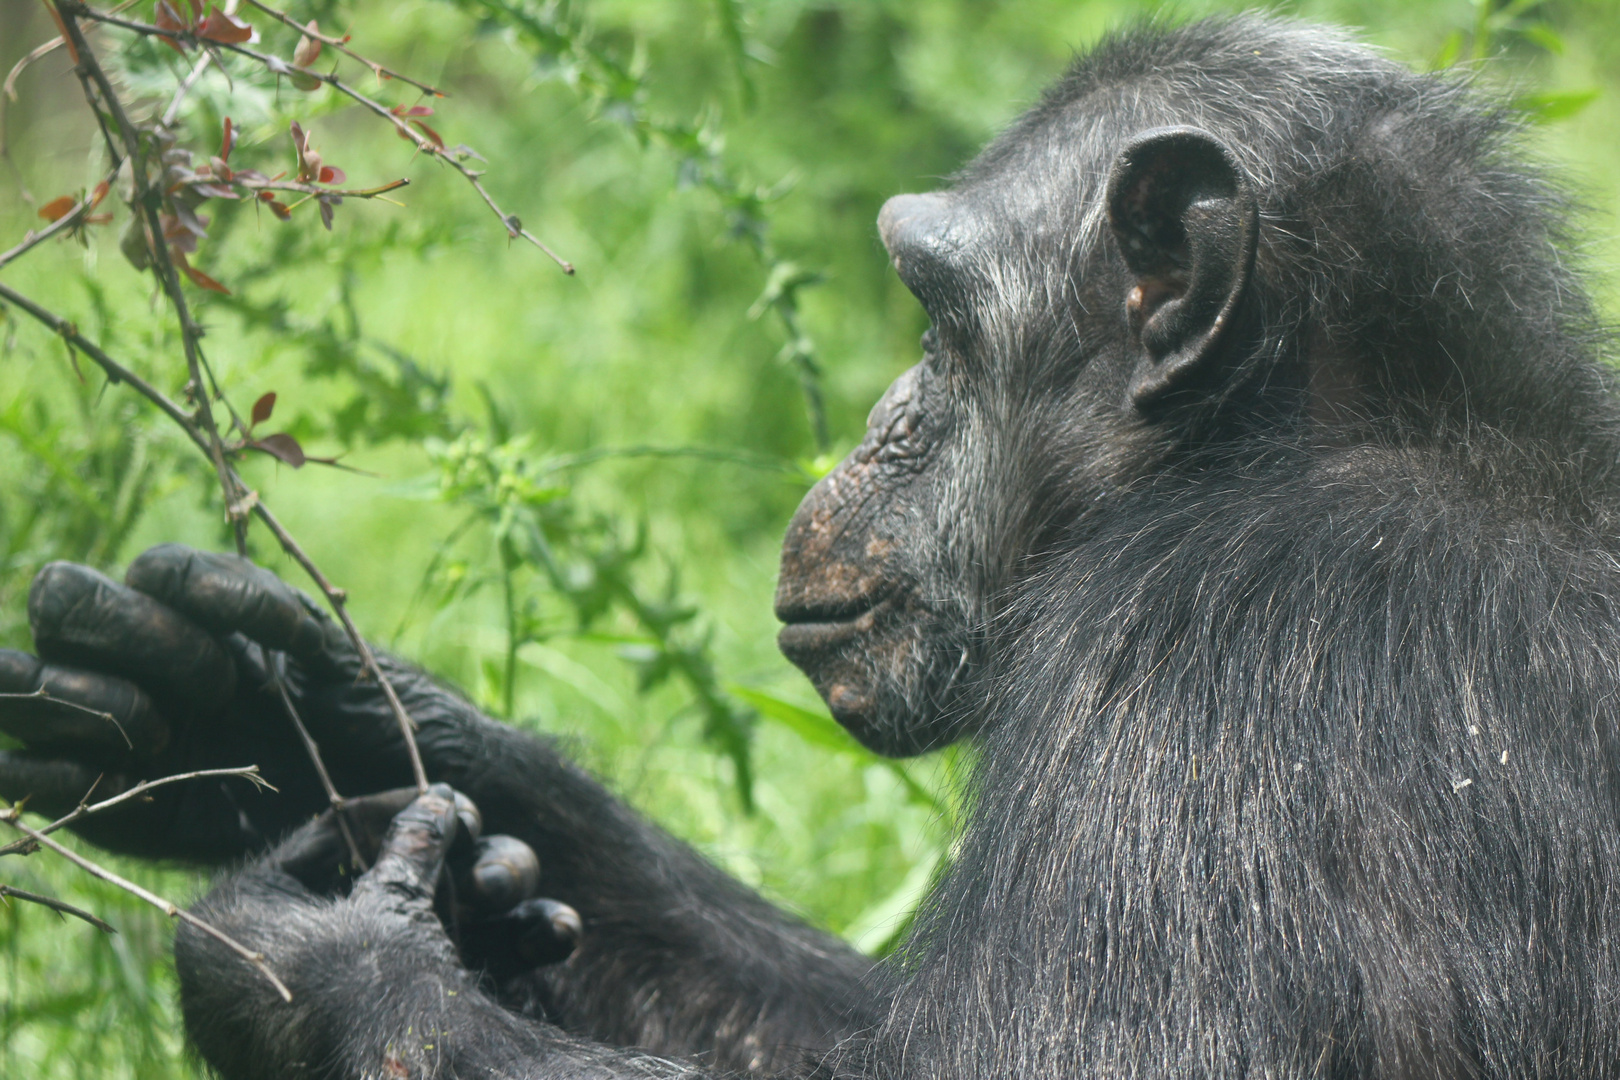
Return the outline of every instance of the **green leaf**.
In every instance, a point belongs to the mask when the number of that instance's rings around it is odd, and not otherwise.
[[[1539,46],[1551,54],[1561,56],[1565,53],[1565,43],[1561,35],[1545,23],[1535,23],[1519,28],[1518,33],[1527,40]]]
[[[1431,70],[1442,70],[1453,66],[1461,57],[1465,40],[1465,36],[1461,30],[1453,30],[1445,38],[1431,65]]]
[[[1549,123],[1563,120],[1577,115],[1598,98],[1600,91],[1594,88],[1586,90],[1536,93],[1521,95],[1514,99],[1513,106],[1534,123]]]
[[[760,690],[731,684],[727,689],[729,693],[750,705],[763,716],[793,731],[808,743],[846,755],[876,761],[881,759],[862,746],[827,713],[813,711]]]

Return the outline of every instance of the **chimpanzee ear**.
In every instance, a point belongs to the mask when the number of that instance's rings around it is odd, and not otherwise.
[[[1143,408],[1181,385],[1213,355],[1247,285],[1254,261],[1258,213],[1253,191],[1232,151],[1216,137],[1194,127],[1157,128],[1136,136],[1117,158],[1111,172],[1106,197],[1111,228],[1135,281],[1126,299],[1133,343],[1140,351],[1130,395]]]

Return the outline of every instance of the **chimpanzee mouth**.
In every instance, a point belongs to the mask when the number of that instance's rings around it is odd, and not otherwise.
[[[801,660],[812,663],[815,655],[836,649],[872,632],[882,614],[895,606],[892,589],[869,594],[855,601],[834,607],[779,609],[776,616],[785,624],[778,635],[778,646],[789,660],[803,667]]]

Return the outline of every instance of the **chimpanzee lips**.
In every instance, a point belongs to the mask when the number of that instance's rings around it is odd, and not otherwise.
[[[881,609],[891,606],[887,595],[872,595],[835,607],[778,609],[777,617],[786,624],[779,633],[779,646],[789,659],[798,664],[798,653],[811,654],[838,647],[873,630]]]
[[[878,704],[886,695],[881,688],[890,682],[904,681],[904,648],[896,648],[904,638],[904,607],[893,594],[870,598],[861,609],[849,604],[836,611],[778,611],[788,623],[779,633],[778,644],[785,656],[808,676],[837,720],[860,738],[881,711]]]

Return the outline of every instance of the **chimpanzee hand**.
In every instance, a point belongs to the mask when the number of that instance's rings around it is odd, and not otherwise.
[[[395,788],[411,779],[403,739],[381,693],[342,630],[302,593],[245,560],[169,544],[151,549],[131,563],[123,586],[84,566],[53,562],[37,575],[29,595],[29,615],[39,657],[0,649],[0,723],[0,730],[24,743],[26,750],[0,752],[0,794],[48,814],[67,812],[90,792],[102,799],[144,780],[194,770],[256,764],[279,792],[260,792],[243,779],[200,779],[156,789],[149,800],[85,819],[77,831],[106,848],[136,855],[219,861],[268,845],[328,801],[271,677],[276,670],[344,795]],[[483,721],[466,702],[395,661],[378,659],[420,726],[419,745],[439,776],[465,761],[471,733]]]
[[[542,864],[527,843],[506,834],[482,835],[482,818],[473,802],[459,792],[452,792],[458,828],[446,851],[446,869],[434,897],[434,910],[449,929],[466,965],[500,978],[565,959],[579,943],[583,930],[580,916],[570,905],[538,896]],[[331,809],[284,841],[263,863],[290,875],[314,896],[328,897],[346,894],[362,871],[378,862],[396,818],[417,799],[416,788],[406,788],[345,801],[341,825]],[[433,790],[442,795],[449,788],[437,784]]]
[[[458,878],[464,891],[489,859],[468,841],[478,819],[469,802],[441,783],[424,795],[396,792],[354,801],[344,813],[351,834],[369,848],[378,825],[390,821],[371,868],[356,878],[343,873],[348,846],[331,811],[298,831],[264,858],[211,893],[194,909],[198,916],[259,953],[292,992],[290,1005],[275,998],[261,974],[185,923],[176,938],[176,959],[188,1032],[204,1057],[226,1077],[283,1076],[310,1062],[327,1062],[334,1075],[434,1075],[455,1057],[454,1041],[474,1024],[445,1022],[465,1008],[484,1006],[498,1024],[501,1012],[480,998],[474,973],[480,958],[462,956],[444,926],[446,881]],[[578,919],[564,905],[552,919],[528,917],[528,937],[551,939],[554,960],[567,956],[577,935]],[[462,919],[481,917],[477,903],[459,906]]]

